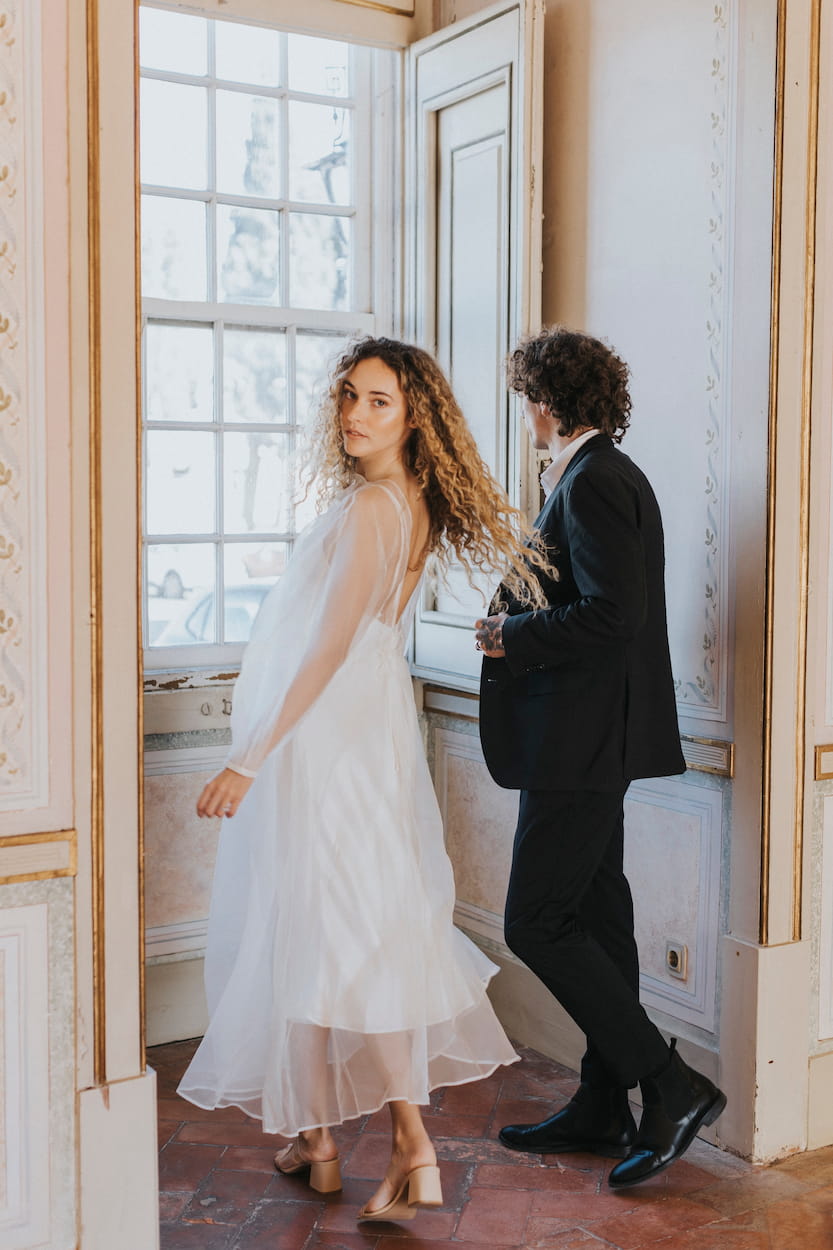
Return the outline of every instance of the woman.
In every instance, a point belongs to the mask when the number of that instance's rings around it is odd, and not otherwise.
[[[392,1127],[392,1162],[379,1188],[358,1215],[364,1219],[401,1219],[442,1201],[436,1157],[419,1112],[434,1087],[475,1080],[516,1059],[484,993],[495,966],[452,925],[454,887],[439,814],[422,747],[404,649],[426,560],[454,556],[468,569],[494,569],[523,601],[536,606],[541,593],[531,568],[547,566],[522,520],[484,465],[442,371],[423,350],[390,340],[366,338],[346,352],[337,366],[315,430],[314,474],[328,508],[299,538],[293,560],[258,615],[236,688],[232,718],[233,746],[227,766],[205,786],[197,805],[199,815],[234,817],[251,787],[246,806],[220,841],[210,920],[206,978],[211,1024],[179,1088],[184,1096],[202,1107],[234,1105],[263,1120],[264,1130],[294,1138],[274,1162],[285,1173],[309,1169],[311,1185],[323,1191],[341,1188],[338,1155],[330,1126],[388,1105]]]

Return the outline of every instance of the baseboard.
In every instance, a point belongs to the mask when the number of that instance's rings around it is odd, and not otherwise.
[[[147,1045],[151,1046],[203,1036],[208,1020],[203,980],[204,959],[200,957],[146,966],[146,1023]]]

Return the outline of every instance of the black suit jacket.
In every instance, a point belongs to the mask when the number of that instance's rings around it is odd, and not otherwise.
[[[604,435],[598,433],[576,452],[536,521],[561,577],[541,580],[550,607],[530,613],[501,587],[510,615],[503,628],[505,659],[484,658],[481,679],[480,734],[487,766],[496,783],[506,788],[616,790],[634,778],[681,774],[685,768],[680,746],[667,637],[663,531],[657,500],[643,472]]]

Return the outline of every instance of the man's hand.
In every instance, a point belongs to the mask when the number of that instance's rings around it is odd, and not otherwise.
[[[505,656],[503,646],[502,631],[503,623],[507,617],[508,613],[500,613],[475,622],[476,638],[475,644],[476,648],[489,658],[501,658]]]
[[[205,786],[197,802],[197,814],[202,817],[233,817],[252,783],[253,778],[245,777],[231,769],[226,768],[209,781]]]

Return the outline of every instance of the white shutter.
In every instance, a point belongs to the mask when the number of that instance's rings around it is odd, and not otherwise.
[[[525,506],[531,456],[518,428],[517,407],[505,393],[502,361],[520,334],[540,323],[543,8],[540,0],[494,6],[415,44],[408,50],[408,238],[407,291],[408,335],[434,352],[449,375],[484,458],[516,503]],[[446,685],[471,688],[476,683],[480,662],[473,645],[472,623],[483,611],[482,597],[471,591],[461,570],[453,570],[448,589],[427,584],[417,613],[414,642],[414,673]]]

